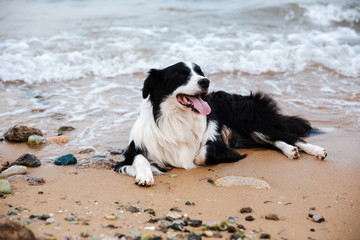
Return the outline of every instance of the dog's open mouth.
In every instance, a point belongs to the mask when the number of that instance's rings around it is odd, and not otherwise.
[[[207,102],[202,99],[200,94],[198,95],[192,96],[184,94],[178,94],[177,97],[177,101],[184,106],[194,111],[203,115],[207,115],[210,114],[211,110],[211,109]]]

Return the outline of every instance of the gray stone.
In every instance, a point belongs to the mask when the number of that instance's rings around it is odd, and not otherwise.
[[[32,135],[37,135],[41,136],[43,135],[40,129],[30,127],[22,125],[15,125],[15,126],[8,129],[7,132],[5,132],[4,136],[7,141],[12,142],[27,142],[29,137]]]
[[[21,155],[17,160],[10,164],[12,165],[9,166],[18,165],[29,167],[37,167],[41,166],[41,161],[34,155],[30,153],[26,153],[26,154]]]

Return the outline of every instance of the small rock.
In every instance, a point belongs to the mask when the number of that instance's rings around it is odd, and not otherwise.
[[[308,209],[311,211],[315,211],[316,209],[316,207],[312,207]]]
[[[189,234],[188,236],[188,240],[201,240],[202,238],[203,237],[193,234]]]
[[[92,147],[89,147],[87,148],[82,149],[78,152],[81,154],[87,154],[92,152],[96,152],[96,149]]]
[[[29,167],[37,167],[41,166],[41,161],[34,155],[30,153],[26,153],[26,154],[21,155],[16,161],[12,162],[10,166],[17,165],[19,165]]]
[[[183,225],[174,223],[171,225],[172,230],[173,229],[179,231],[184,231],[185,230]]]
[[[270,239],[271,237],[271,235],[266,233],[262,233],[261,232],[260,239]]]
[[[4,239],[31,240],[36,240],[35,236],[31,230],[22,225],[17,222],[13,221],[8,221],[6,222],[0,223],[0,239]]]
[[[246,236],[245,235],[241,233],[233,233],[230,237],[231,240],[235,240],[242,239]]]
[[[182,218],[182,214],[179,214],[181,213],[170,211],[172,212],[167,213],[166,216],[166,217],[171,218],[176,220],[177,219],[181,219]]]
[[[210,184],[214,184],[214,180],[210,178],[207,179],[207,180]]]
[[[138,208],[134,206],[120,206],[126,209],[124,210],[131,212],[131,213],[135,213],[140,212],[139,208]]]
[[[172,174],[168,177],[173,178],[177,178],[177,175],[176,174]]]
[[[55,165],[73,165],[77,163],[77,160],[73,154],[68,154],[57,158],[54,162]]]
[[[209,230],[205,230],[207,231],[204,231],[204,235],[207,237],[213,237],[214,235],[215,234],[211,231]]]
[[[63,133],[67,131],[71,131],[75,130],[75,128],[71,126],[61,126],[58,130],[58,136],[62,135]]]
[[[148,208],[143,211],[146,212],[154,216],[156,215],[155,211],[152,209]]]
[[[323,216],[319,215],[314,215],[310,214],[309,213],[309,217],[311,215],[311,219],[312,218],[314,222],[320,223],[325,221],[325,218]]]
[[[250,207],[245,207],[240,209],[240,213],[251,213],[252,212],[252,208]]]
[[[195,203],[191,201],[188,201],[184,204],[188,205],[193,206],[195,205]]]
[[[270,220],[278,221],[279,219],[278,215],[274,213],[270,214],[265,215],[265,219]]]
[[[236,220],[232,217],[229,217],[227,221],[230,223],[234,223],[235,221]]]
[[[106,215],[105,218],[107,220],[116,220],[116,216],[112,215]]]
[[[27,168],[24,166],[18,166],[14,165],[16,166],[12,166],[5,170],[0,174],[0,178],[6,178],[13,175],[25,174],[27,172]]]
[[[34,176],[22,175],[15,175],[8,178],[9,182],[12,182],[18,179],[20,179],[28,182],[29,185],[34,186],[45,184],[46,180],[41,177]],[[37,193],[40,194],[44,194],[41,191]]]
[[[245,220],[248,221],[254,221],[255,220],[253,216],[250,215],[246,217]]]
[[[7,132],[5,132],[4,136],[7,141],[12,142],[27,142],[29,137],[32,135],[37,135],[41,136],[43,135],[40,129],[30,127],[22,125],[15,125],[15,126],[8,129]]]
[[[113,155],[122,155],[124,152],[125,151],[121,149],[118,149],[110,151],[110,154]]]
[[[215,185],[218,186],[222,187],[241,186],[248,186],[253,187],[257,189],[269,189],[271,188],[269,184],[263,180],[251,177],[233,176],[225,176],[227,177],[220,178],[215,181]]]
[[[28,141],[27,141],[29,146],[37,146],[41,144],[45,144],[46,142],[45,138],[44,138],[41,136],[36,135],[32,135],[28,137]]]
[[[193,227],[200,227],[202,224],[202,220],[185,220],[185,224],[189,225]]]
[[[233,226],[229,226],[227,230],[229,233],[235,233],[236,232],[236,228]]]
[[[17,211],[13,210],[9,210],[8,213],[9,217],[11,215],[18,215]]]
[[[65,136],[57,136],[53,137],[49,137],[45,139],[48,140],[50,142],[56,143],[59,144],[64,144],[69,142],[70,141],[69,137]]]

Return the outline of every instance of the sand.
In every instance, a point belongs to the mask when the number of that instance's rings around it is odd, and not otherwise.
[[[122,175],[102,167],[78,168],[74,166],[56,166],[45,164],[38,168],[29,169],[29,175],[43,177],[46,181],[45,185],[29,186],[23,179],[10,182],[14,192],[0,199],[0,223],[10,219],[21,222],[30,221],[27,227],[33,231],[36,237],[63,239],[67,237],[78,240],[81,233],[85,232],[94,237],[105,239],[114,237],[117,231],[132,237],[131,231],[148,233],[152,236],[162,236],[165,240],[167,235],[159,231],[144,228],[153,226],[158,227],[160,223],[147,223],[152,216],[143,210],[150,208],[154,210],[157,218],[162,218],[172,207],[177,207],[190,218],[203,220],[204,223],[219,222],[232,217],[236,220],[233,225],[244,224],[246,234],[261,227],[263,232],[270,234],[272,239],[357,239],[360,235],[360,184],[359,177],[360,163],[358,153],[360,137],[358,132],[336,129],[332,132],[309,138],[309,142],[328,148],[328,156],[324,162],[302,152],[299,160],[290,160],[278,151],[264,149],[240,150],[241,153],[247,153],[248,157],[236,163],[196,168],[192,170],[175,169],[161,176],[155,176],[155,186],[148,188],[136,186],[132,177]],[[246,186],[236,187],[218,187],[208,182],[208,178],[214,180],[225,176],[245,176],[263,179],[271,185],[270,190],[261,190]],[[3,160],[10,160],[24,152],[35,152],[24,144],[11,144],[4,142],[0,144]],[[30,215],[39,215],[46,214],[54,218],[55,222],[48,224],[43,220],[29,219]],[[141,212],[132,213],[125,210],[119,205],[132,205],[140,208]],[[8,216],[8,211],[19,207],[27,208],[32,211],[23,211],[14,216]],[[310,219],[309,213],[325,217],[325,222],[317,223]],[[106,220],[104,216],[120,213],[126,219]],[[265,219],[265,214],[276,213],[281,220],[275,221]],[[247,214],[239,213],[242,207],[251,207],[254,212]],[[78,225],[66,220],[72,214],[78,217]],[[221,232],[225,240],[231,238],[229,233]],[[256,219],[250,222],[244,219],[250,215]],[[186,201],[193,201],[195,205],[185,205]],[[258,239],[261,233],[255,233]]]

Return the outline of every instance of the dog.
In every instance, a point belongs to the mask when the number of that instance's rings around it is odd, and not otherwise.
[[[135,177],[135,183],[141,186],[150,186],[154,184],[153,175],[162,174],[174,167],[178,168],[191,169],[197,166],[236,162],[247,157],[232,149],[262,147],[270,147],[279,149],[290,159],[300,158],[299,149],[322,160],[327,156],[326,149],[306,142],[300,138],[312,131],[313,129],[308,121],[299,117],[282,115],[275,101],[269,96],[260,92],[252,93],[248,96],[227,93],[222,91],[208,93],[210,82],[197,64],[186,62],[180,62],[163,69],[151,69],[144,83],[142,94],[143,99],[140,109],[140,115],[132,127],[128,149],[124,154],[125,160],[115,165],[115,171]]]

